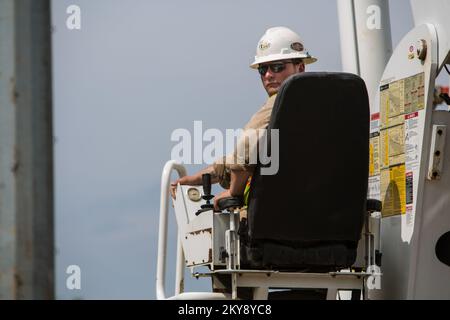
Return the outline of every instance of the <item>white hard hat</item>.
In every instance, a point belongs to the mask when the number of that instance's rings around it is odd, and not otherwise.
[[[274,27],[267,30],[258,43],[254,62],[249,66],[252,68],[258,68],[259,64],[267,62],[288,59],[295,59],[300,58],[306,64],[314,63],[318,60],[313,57],[305,50],[302,42],[298,34],[294,32],[290,29],[285,27]]]

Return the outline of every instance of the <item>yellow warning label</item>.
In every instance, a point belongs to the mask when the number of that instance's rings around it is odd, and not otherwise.
[[[381,164],[381,168],[388,168],[389,166],[389,141],[388,130],[382,130],[380,133],[380,154]]]
[[[370,154],[369,161],[369,176],[373,176],[381,174],[380,173],[380,150],[379,144],[380,146],[379,140],[380,138],[378,134],[373,136],[370,139],[369,150]]]
[[[409,77],[404,80],[404,110],[406,114],[408,114],[420,110],[424,109],[424,73],[421,73],[414,76]]]
[[[424,109],[424,73],[421,73],[407,78],[392,82],[381,87],[380,88],[380,107],[381,129],[398,125],[404,122],[404,115],[420,110]]]
[[[422,110],[423,109],[425,105],[424,98],[424,73],[421,73],[415,76],[417,80],[416,81],[417,86],[418,90],[418,99],[417,106],[418,110]]]
[[[388,121],[387,126],[393,126],[404,123],[404,80],[400,80],[396,81],[389,85],[388,95],[389,97],[389,103],[387,107],[389,108],[387,112],[388,117]]]
[[[408,139],[408,166],[418,160],[413,158],[414,154],[411,150],[414,146],[414,129],[415,131],[414,121],[410,120],[413,117],[417,117],[417,112],[425,107],[424,86],[424,72],[404,79],[391,82],[380,87],[380,129],[379,136],[371,135],[370,144],[370,159],[369,172],[371,176],[380,174],[380,197],[383,203],[382,217],[402,214],[406,214],[406,174],[405,170],[406,166],[406,145],[405,140]],[[409,183],[409,194],[413,195],[412,185],[413,184]],[[411,182],[415,172],[409,172]],[[405,128],[405,117],[408,122]],[[378,152],[378,163],[375,158]]]
[[[387,127],[388,125],[388,120],[389,100],[389,85],[386,85],[380,88],[380,115],[381,129]]]
[[[405,113],[408,114],[413,112],[417,110],[417,105],[413,104],[412,90],[413,84],[413,79],[414,78],[410,77],[405,79],[404,84],[405,85],[404,92],[405,95],[404,100],[404,105]]]
[[[389,128],[387,131],[388,146],[389,160],[389,167],[396,164],[400,164],[405,162],[405,143],[404,124]]]
[[[406,214],[406,188],[405,167],[404,163],[381,171],[381,199],[383,203],[382,214],[383,217],[402,214]]]

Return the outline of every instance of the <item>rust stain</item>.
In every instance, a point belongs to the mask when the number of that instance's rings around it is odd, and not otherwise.
[[[12,295],[16,300],[18,296],[18,295],[21,290],[21,288],[23,285],[23,281],[16,268],[13,268],[13,272],[14,278],[13,282]]]
[[[14,77],[11,77],[10,80],[10,87],[11,91],[10,97],[11,101],[14,106],[17,106],[17,100],[19,96],[19,94],[16,89],[16,82]]]
[[[19,168],[19,164],[18,162],[14,162],[13,167],[12,165],[11,171],[15,174],[16,174]]]
[[[184,280],[183,278],[180,282],[180,286],[181,292],[184,292]]]
[[[198,235],[205,232],[208,233],[212,234],[212,228],[208,228],[208,229],[199,230],[197,231],[191,232],[188,234],[194,235]]]
[[[17,288],[20,288],[23,284],[23,282],[20,276],[20,274],[19,276],[16,272],[14,276],[15,278],[15,283]]]
[[[13,164],[11,168],[11,171],[14,173],[12,174],[17,174],[18,171],[20,166],[19,157],[19,151],[17,147],[17,145],[14,149],[14,157]]]

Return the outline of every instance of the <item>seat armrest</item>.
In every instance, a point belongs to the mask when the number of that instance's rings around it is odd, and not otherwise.
[[[223,198],[218,201],[218,206],[221,211],[226,210],[231,208],[242,207],[244,202],[242,197],[225,197],[227,198]]]
[[[381,212],[382,208],[382,203],[380,200],[372,199],[367,199],[366,209],[368,213],[375,212]]]

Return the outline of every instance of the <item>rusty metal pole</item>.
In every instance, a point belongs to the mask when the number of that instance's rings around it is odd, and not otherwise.
[[[51,39],[50,0],[0,0],[0,299],[54,299],[54,235],[53,212],[53,144],[52,121]]]

